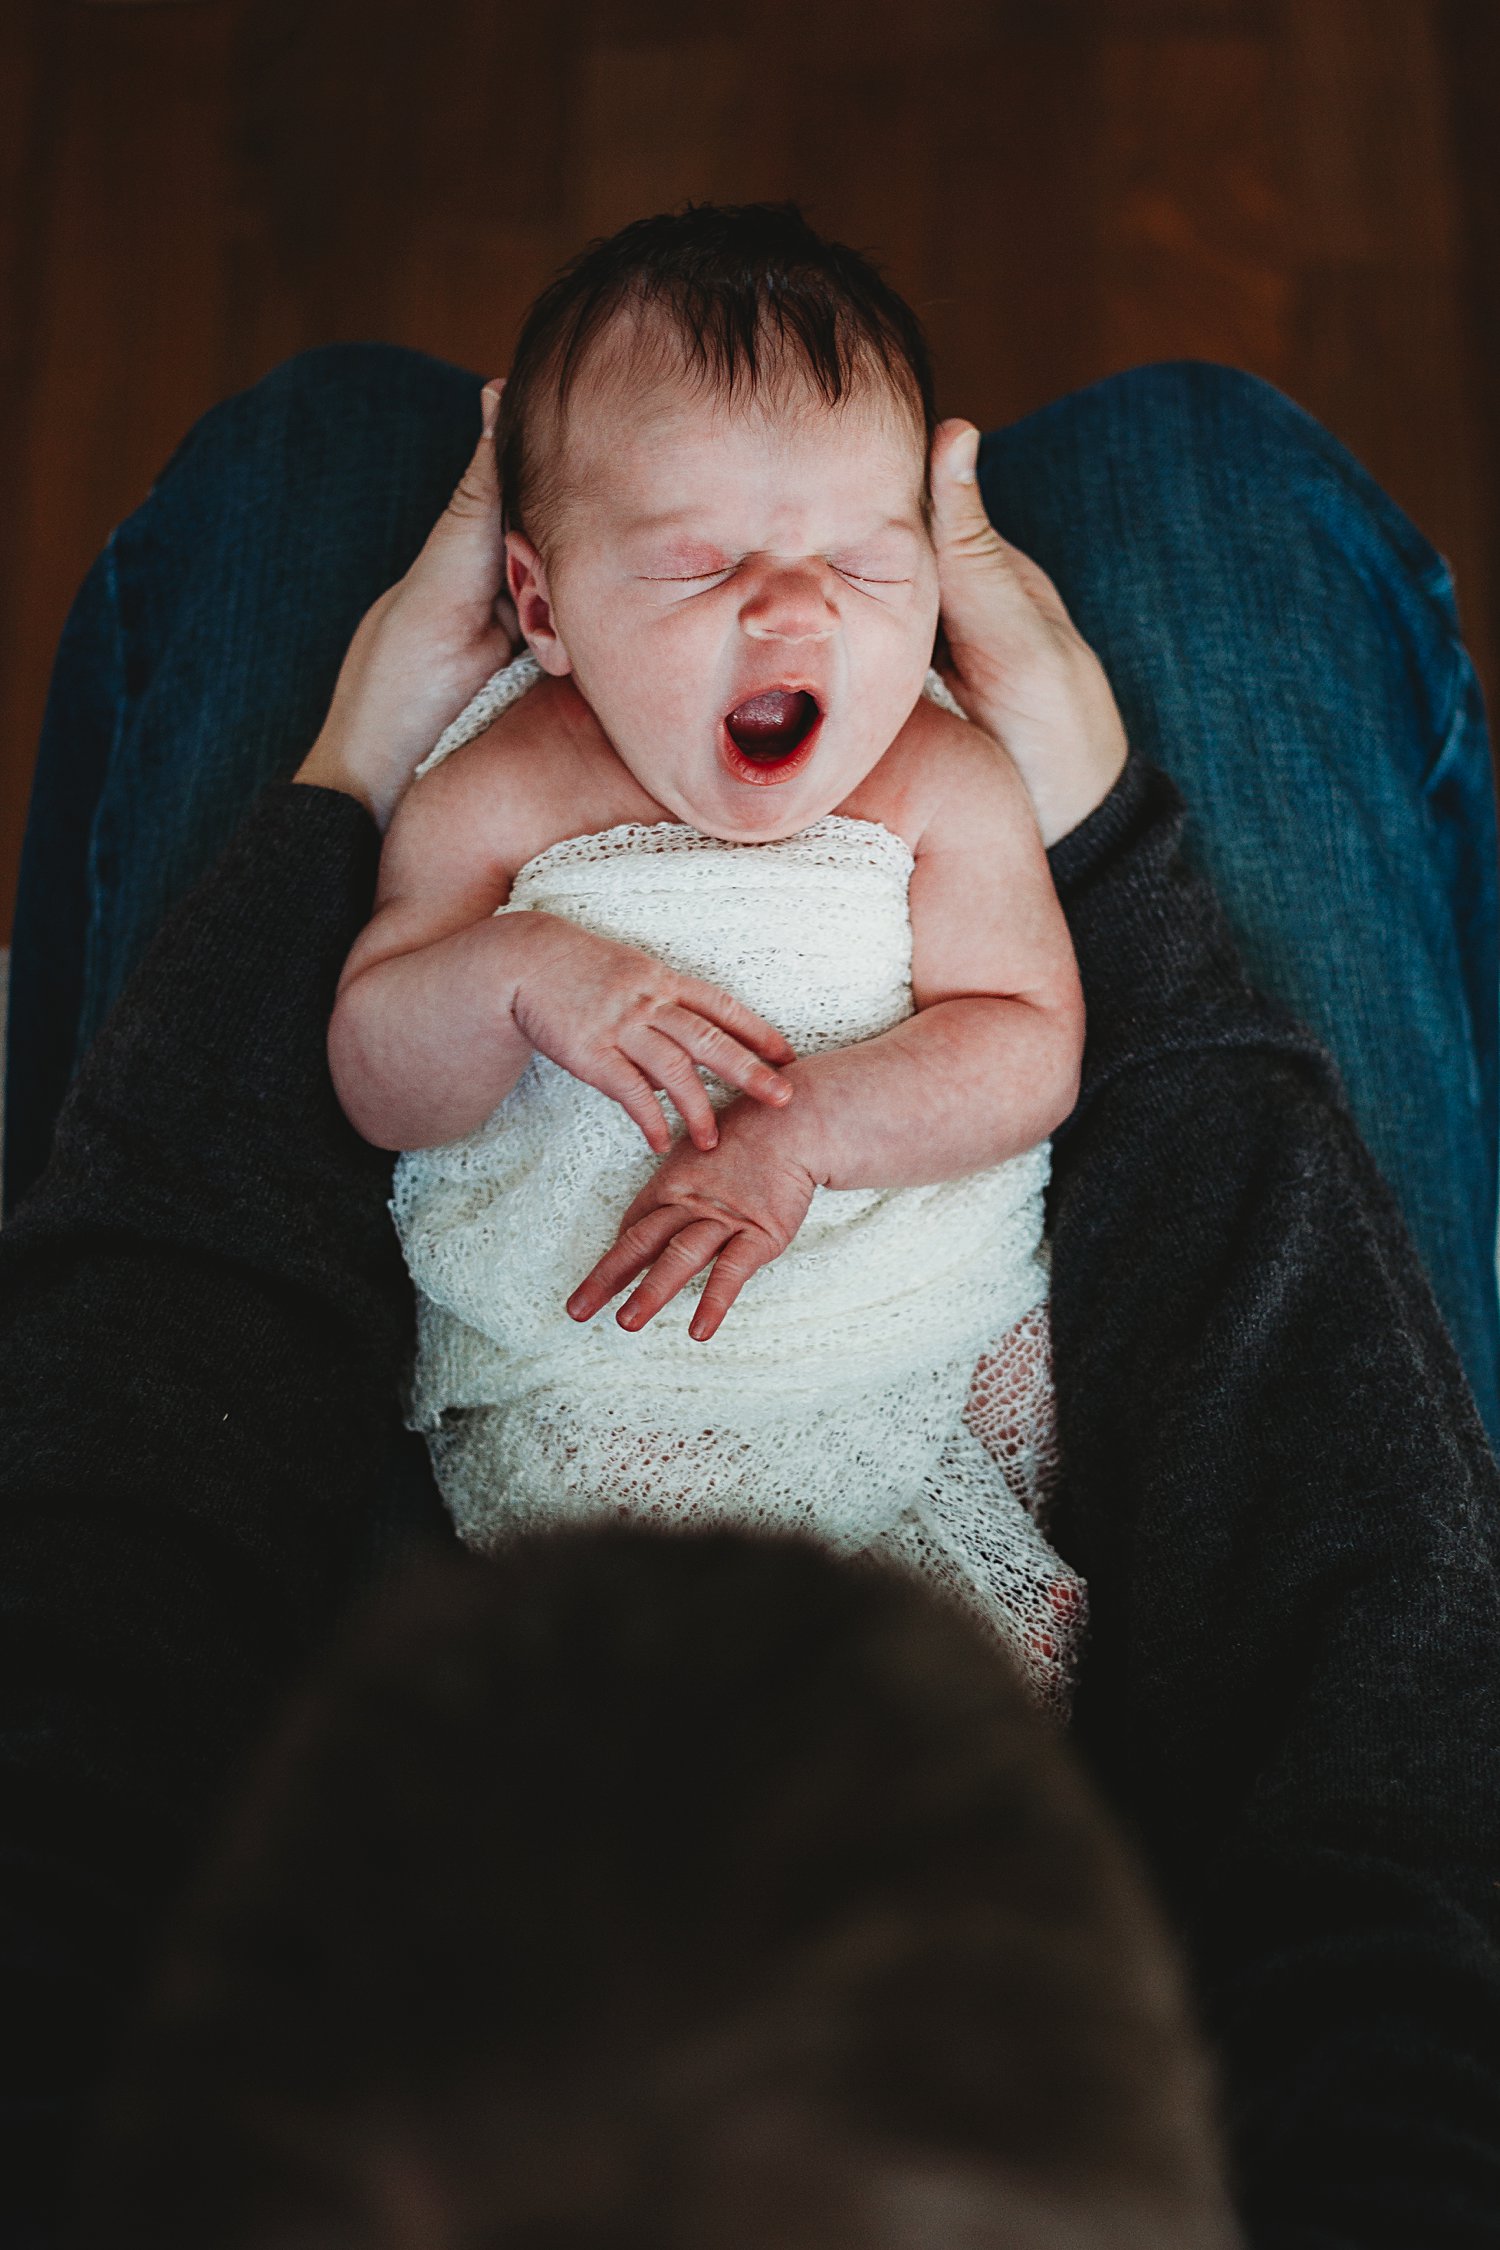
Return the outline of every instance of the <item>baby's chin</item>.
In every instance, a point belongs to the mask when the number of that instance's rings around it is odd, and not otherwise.
[[[877,763],[901,726],[901,716],[850,710],[846,699],[807,684],[757,689],[724,712],[703,714],[682,724],[676,743],[666,744],[658,736],[634,755],[620,743],[621,755],[644,787],[668,810],[702,832],[729,841],[765,841],[791,835],[835,809]],[[683,734],[698,738],[698,748],[684,757]]]

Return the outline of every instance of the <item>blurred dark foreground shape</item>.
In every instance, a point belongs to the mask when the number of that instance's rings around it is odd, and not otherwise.
[[[620,1526],[533,1538],[498,1559],[427,1562],[365,1610],[267,1749],[180,1922],[147,2017],[122,2058],[72,2245],[117,2250],[855,2250],[1228,2250],[1238,2240],[1220,2189],[1214,2079],[1192,2027],[1165,1925],[1075,1760],[996,1649],[914,1585],[839,1563],[802,1538],[656,1532]]]

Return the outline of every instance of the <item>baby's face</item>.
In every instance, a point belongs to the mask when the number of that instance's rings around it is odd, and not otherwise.
[[[919,425],[874,385],[830,410],[809,386],[789,401],[723,401],[680,376],[655,372],[578,385],[566,423],[563,485],[548,566],[519,534],[510,539],[510,581],[524,630],[546,670],[572,674],[621,759],[647,791],[672,814],[709,835],[747,842],[789,836],[835,808],[880,759],[915,706],[932,653],[938,614],[937,561],[921,512],[925,466]]]

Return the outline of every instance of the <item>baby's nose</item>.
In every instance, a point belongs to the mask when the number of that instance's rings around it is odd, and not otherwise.
[[[830,599],[827,568],[818,562],[768,569],[743,604],[740,612],[742,627],[750,637],[794,641],[820,640],[829,637],[838,627],[838,615]]]

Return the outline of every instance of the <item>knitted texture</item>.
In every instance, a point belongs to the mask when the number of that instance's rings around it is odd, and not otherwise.
[[[1065,1715],[1084,1617],[1083,1588],[1040,1529],[1055,1456],[1047,1341],[1043,1198],[1050,1163],[1047,1144],[962,1179],[891,1190],[815,1191],[805,1222],[783,1255],[751,1278],[711,1344],[694,1343],[686,1331],[704,1276],[636,1335],[604,1315],[580,1327],[565,1314],[566,1297],[614,1241],[622,1214],[660,1163],[620,1105],[539,1055],[489,1120],[461,1140],[399,1157],[390,1207],[418,1295],[418,1345],[405,1404],[409,1425],[427,1436],[436,1479],[462,1538],[482,1550],[531,1525],[613,1511],[662,1523],[733,1522],[805,1529],[842,1553],[918,1573],[941,1595],[962,1602],[1011,1647],[1042,1706]],[[911,1015],[910,847],[880,824],[833,814],[776,843],[730,844],[678,823],[628,824],[553,844],[520,869],[503,912],[543,909],[724,987],[778,1025],[803,1056],[869,1039]],[[710,1101],[721,1108],[736,1091],[704,1071]]]
[[[484,731],[496,718],[542,676],[542,667],[528,647],[514,661],[494,672],[442,734],[433,749],[413,770],[413,780],[419,779],[465,743]]]
[[[1050,855],[1089,1006],[1082,1102],[1052,1146],[1050,1320],[1064,1461],[1048,1534],[1089,1583],[1091,1626],[1067,1741],[1134,1837],[1189,1952],[1203,2020],[1223,2060],[1239,2208],[1253,2250],[1486,2250],[1500,2200],[1500,1475],[1408,1235],[1344,1108],[1328,1057],[1252,995],[1211,894],[1183,857],[1184,808],[1172,786],[1134,751],[1109,800]],[[220,861],[165,925],[81,1066],[51,1164],[0,1237],[0,1556],[7,1697],[0,1729],[8,1839],[0,1867],[9,2075],[0,2103],[0,2241],[51,2244],[89,2098],[137,1995],[142,1959],[264,1731],[355,1589],[359,1530],[412,1441],[390,1405],[412,1338],[412,1293],[387,1208],[392,1160],[361,1141],[337,1107],[323,1046],[339,970],[371,910],[380,836],[353,796],[275,783]]]

